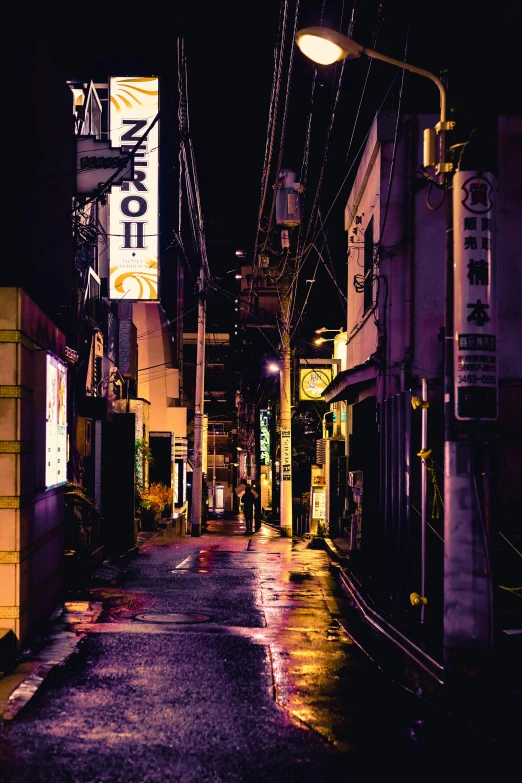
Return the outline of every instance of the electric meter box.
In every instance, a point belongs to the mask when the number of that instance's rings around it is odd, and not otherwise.
[[[288,170],[281,170],[280,175],[279,186],[276,195],[276,223],[281,226],[292,227],[299,225],[301,222],[301,202],[300,193],[301,187],[299,183],[295,182],[295,172]]]

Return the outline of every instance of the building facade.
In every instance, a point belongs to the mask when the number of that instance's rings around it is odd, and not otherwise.
[[[422,131],[435,125],[435,116],[405,116],[398,124],[396,115],[382,113],[375,119],[345,210],[348,252],[346,367],[324,392],[327,402],[346,401],[346,424],[347,483],[345,524],[342,533],[352,542],[351,564],[373,582],[400,615],[418,620],[419,608],[411,605],[410,596],[419,590],[423,579],[428,605],[425,611],[426,625],[440,640],[444,609],[444,440],[445,252],[447,217],[444,196],[417,167],[422,157]],[[497,209],[496,231],[491,229],[497,252],[498,342],[499,381],[498,420],[488,426],[490,454],[496,454],[498,480],[490,525],[491,546],[499,569],[506,567],[500,537],[517,542],[522,534],[519,521],[521,460],[520,380],[522,368],[516,347],[522,339],[522,325],[516,317],[521,278],[520,190],[510,162],[520,130],[520,117],[500,117],[498,128],[498,190],[494,193]],[[423,503],[428,512],[425,532],[420,529]]]

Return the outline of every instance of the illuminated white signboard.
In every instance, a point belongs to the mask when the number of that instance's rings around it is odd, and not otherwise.
[[[283,481],[292,481],[292,465],[291,442],[291,430],[285,430],[281,429],[281,456],[282,478]]]
[[[208,471],[208,415],[204,414],[202,424],[202,472],[206,474]]]
[[[49,488],[66,483],[67,479],[67,376],[67,367],[62,361],[48,352],[46,359],[46,452],[45,487]]]
[[[495,207],[496,181],[493,174],[468,171],[457,171],[453,179],[454,267],[454,335],[455,417],[462,420],[496,419],[498,414],[497,320],[497,309],[495,285]]]
[[[260,442],[261,464],[268,466],[270,463],[270,433],[269,429],[270,423],[270,412],[266,409],[262,409],[260,412]]]
[[[159,122],[155,122],[159,109],[159,81],[157,77],[110,77],[110,135],[112,147],[119,147],[124,154],[135,149],[142,138],[134,154],[134,178],[132,182],[125,182],[119,187],[113,187],[110,197],[110,288],[109,295],[111,299],[125,299],[129,301],[145,300],[153,301],[158,299],[158,244],[159,222],[158,173],[159,151]]]

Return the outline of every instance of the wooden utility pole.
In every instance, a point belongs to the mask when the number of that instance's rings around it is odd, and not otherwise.
[[[280,416],[281,438],[280,461],[280,531],[282,536],[292,537],[292,449],[291,426],[291,341],[290,337],[291,305],[291,295],[288,276],[284,276],[282,288],[281,311],[281,355],[280,378]]]
[[[201,536],[202,528],[202,505],[203,501],[202,494],[203,487],[202,470],[203,421],[204,413],[204,374],[205,352],[206,306],[204,270],[201,268],[198,283],[198,320],[197,343],[196,371],[195,406],[194,431],[193,475],[192,488],[191,529],[191,536]]]

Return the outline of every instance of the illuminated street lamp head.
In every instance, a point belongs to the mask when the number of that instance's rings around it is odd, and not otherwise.
[[[314,345],[321,345],[326,342],[336,342],[336,338],[330,338],[318,337],[313,340]]]
[[[315,330],[315,334],[321,334],[325,332],[343,332],[343,326],[338,329],[330,329],[326,327],[321,327]]]
[[[305,56],[317,63],[324,65],[328,65],[340,60],[358,58],[364,51],[364,47],[342,34],[330,29],[318,26],[311,26],[298,31],[295,37],[296,43]]]
[[[267,369],[271,372],[276,373],[280,371],[280,369],[279,365],[273,362],[269,364],[268,365]]]

